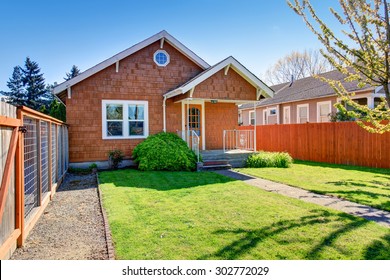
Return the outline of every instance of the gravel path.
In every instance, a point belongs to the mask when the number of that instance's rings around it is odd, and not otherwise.
[[[93,174],[84,175],[74,174],[67,174],[65,180],[45,210],[45,211],[28,237],[23,248],[18,248],[13,254],[11,259],[18,260],[22,260],[26,259],[31,260],[35,259],[54,260],[97,260],[108,259],[107,248],[103,219],[101,211],[97,189],[96,176]]]

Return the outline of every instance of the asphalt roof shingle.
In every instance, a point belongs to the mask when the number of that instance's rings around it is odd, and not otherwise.
[[[262,100],[257,103],[257,106],[265,106],[310,99],[331,96],[335,95],[334,91],[329,85],[329,84],[318,79],[313,77],[307,77],[294,81],[290,86],[290,82],[280,84],[271,86],[275,93],[273,98],[267,98]],[[332,80],[337,80],[341,81],[345,88],[350,92],[363,89],[358,87],[356,82],[345,82],[344,79],[345,76],[337,70],[333,70],[319,75]],[[254,106],[251,104],[246,104],[241,106],[241,109],[249,108]],[[366,86],[367,89],[370,86]]]

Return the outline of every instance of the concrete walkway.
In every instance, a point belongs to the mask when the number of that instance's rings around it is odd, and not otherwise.
[[[299,199],[308,202],[324,206],[350,214],[364,218],[378,223],[387,227],[390,227],[390,212],[376,209],[369,206],[359,204],[335,197],[324,195],[314,193],[306,190],[267,180],[254,177],[230,170],[219,170],[214,172],[234,179],[243,181],[248,184],[265,190],[270,192],[274,192],[280,194],[290,197]]]

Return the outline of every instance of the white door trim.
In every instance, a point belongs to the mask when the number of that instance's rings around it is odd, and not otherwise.
[[[182,131],[185,131],[186,129],[185,124],[186,126],[186,111],[187,105],[193,104],[200,105],[201,105],[201,121],[202,133],[201,137],[202,143],[202,150],[205,150],[206,148],[205,126],[205,101],[203,100],[190,100],[186,99],[181,102],[182,114]]]

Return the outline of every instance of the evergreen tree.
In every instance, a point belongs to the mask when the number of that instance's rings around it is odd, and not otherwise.
[[[8,97],[8,102],[13,105],[27,105],[27,98],[26,93],[23,86],[23,76],[21,68],[17,65],[14,69],[12,76],[7,83],[7,85],[10,90],[9,92],[0,92],[4,95]]]
[[[40,73],[41,70],[36,62],[32,61],[28,56],[25,62],[25,68],[21,70],[23,74],[22,81],[26,91],[27,102],[26,106],[27,106],[33,109],[37,110],[43,105],[45,105],[52,100],[45,100],[48,96],[47,89],[46,91],[45,81],[42,73]]]
[[[66,109],[64,105],[56,100],[55,98],[50,105],[50,108],[49,115],[65,122],[66,120]]]
[[[80,69],[75,65],[73,65],[69,73],[66,73],[66,77],[64,77],[64,80],[68,81],[69,80],[75,77],[80,74]]]
[[[322,53],[334,67],[346,76],[345,81],[354,81],[361,87],[367,85],[384,88],[385,96],[377,107],[373,109],[365,105],[360,105],[352,100],[353,93],[348,92],[340,81],[336,81],[320,78],[329,84],[335,91],[342,101],[337,106],[339,110],[346,112],[349,116],[359,120],[358,124],[370,132],[383,133],[390,130],[390,90],[389,86],[390,78],[390,18],[387,0],[339,0],[341,13],[330,7],[330,11],[343,28],[342,32],[338,35],[318,16],[309,0],[292,0],[287,3],[304,21],[310,30],[314,33],[325,48]],[[345,104],[355,109],[347,112]]]

